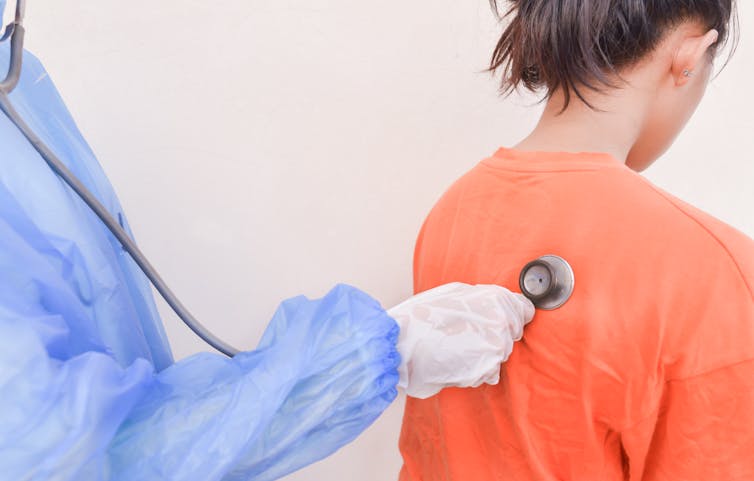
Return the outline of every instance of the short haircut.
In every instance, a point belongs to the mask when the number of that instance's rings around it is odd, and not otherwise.
[[[488,71],[493,73],[501,68],[503,77],[500,90],[505,95],[521,86],[535,92],[546,89],[546,98],[550,98],[555,91],[562,88],[565,98],[564,109],[569,105],[572,93],[586,103],[581,87],[595,90],[614,85],[610,80],[611,75],[641,59],[656,47],[668,29],[687,20],[699,21],[708,28],[718,30],[720,37],[712,49],[714,54],[731,38],[737,39],[737,18],[735,0],[502,0],[511,5],[502,17],[499,12],[499,0],[489,0],[499,20],[508,19],[508,23],[494,50]]]

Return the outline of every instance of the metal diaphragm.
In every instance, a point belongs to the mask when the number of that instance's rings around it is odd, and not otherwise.
[[[530,299],[536,308],[544,310],[553,310],[563,306],[573,293],[575,279],[573,271],[569,264],[561,257],[553,255],[546,255],[528,263],[522,270],[519,279],[519,286],[523,295]]]

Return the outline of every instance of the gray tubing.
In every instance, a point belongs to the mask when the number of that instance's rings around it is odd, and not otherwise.
[[[234,356],[238,351],[215,336],[192,315],[169,288],[132,239],[99,201],[59,159],[25,122],[14,108],[7,95],[16,85],[20,75],[23,50],[23,26],[17,23],[12,41],[11,68],[7,77],[0,85],[0,109],[11,121],[25,137],[53,171],[86,203],[112,233],[149,279],[168,304],[189,328],[212,347],[230,357]]]
[[[16,86],[20,78],[22,62],[23,48],[23,42],[25,31],[22,25],[16,24],[9,28],[13,28],[13,33],[11,39],[10,66],[6,77],[0,84],[0,92],[5,93],[11,92]]]

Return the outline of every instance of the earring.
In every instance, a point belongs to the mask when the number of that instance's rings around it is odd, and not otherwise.
[[[683,72],[682,72],[685,77],[689,78],[693,76],[693,71],[689,69],[684,69]]]

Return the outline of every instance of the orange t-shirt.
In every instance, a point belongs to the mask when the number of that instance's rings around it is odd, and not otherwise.
[[[754,480],[754,242],[740,232],[659,189],[608,154],[524,152],[501,148],[454,183],[432,209],[417,238],[414,261],[414,289],[417,293],[454,280],[472,284],[499,284],[517,292],[519,271],[529,261],[546,254],[560,255],[572,265],[576,277],[573,297],[559,310],[538,312],[502,369],[499,385],[468,389],[450,388],[427,400],[407,399],[400,444],[404,462],[400,481],[533,481],[694,480],[715,481]]]

